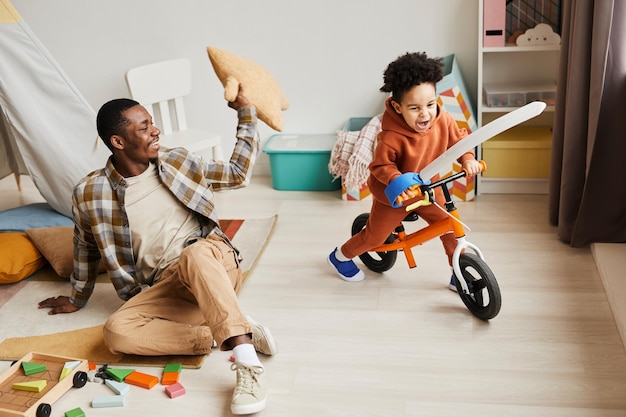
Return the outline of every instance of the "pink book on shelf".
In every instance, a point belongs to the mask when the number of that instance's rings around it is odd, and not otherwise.
[[[505,45],[506,6],[506,0],[483,0],[483,47],[501,47]]]

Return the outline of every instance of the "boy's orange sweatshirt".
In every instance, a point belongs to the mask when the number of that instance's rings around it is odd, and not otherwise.
[[[384,193],[385,188],[394,179],[402,174],[410,172],[418,173],[423,168],[468,134],[466,128],[459,128],[455,120],[437,104],[437,116],[427,131],[418,133],[407,124],[402,116],[396,112],[390,104],[391,98],[388,98],[385,103],[385,111],[382,118],[382,130],[378,135],[372,162],[369,166],[370,173],[368,184],[374,198],[383,203],[390,205]],[[474,151],[469,151],[457,159],[459,163],[474,158]],[[436,181],[438,176],[431,178],[421,178],[425,181],[431,180]]]

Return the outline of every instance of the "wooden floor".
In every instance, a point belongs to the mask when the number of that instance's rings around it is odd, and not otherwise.
[[[308,417],[381,416],[499,416],[609,417],[626,416],[626,354],[590,248],[574,249],[558,241],[554,228],[547,223],[547,195],[480,195],[475,201],[458,203],[461,216],[471,229],[467,238],[480,247],[499,282],[503,297],[501,313],[488,323],[475,319],[466,309],[457,295],[446,288],[450,273],[440,242],[434,241],[414,249],[419,266],[411,271],[400,253],[396,265],[384,275],[367,271],[363,283],[346,283],[335,277],[325,260],[330,251],[349,237],[353,217],[369,210],[369,202],[342,202],[339,192],[290,192],[273,190],[268,177],[255,177],[249,188],[218,194],[219,215],[224,218],[278,216],[276,229],[239,298],[245,311],[271,328],[281,352],[273,358],[263,358],[269,389],[268,405],[262,416]],[[90,384],[59,399],[51,417],[62,416],[63,412],[81,405],[89,416],[227,416],[235,374],[229,369],[228,352],[213,352],[200,370],[184,370],[180,378],[188,394],[171,401],[160,391],[132,390],[123,409],[89,409],[90,399],[106,387]],[[31,188],[18,195],[11,178],[0,181],[1,209],[41,199]],[[9,364],[0,363],[0,372]]]

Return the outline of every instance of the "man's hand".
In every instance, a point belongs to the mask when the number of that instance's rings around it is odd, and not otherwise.
[[[52,308],[47,314],[52,315],[62,313],[71,313],[79,310],[80,308],[75,306],[69,301],[69,297],[65,296],[57,296],[59,297],[48,298],[38,303],[38,308]]]
[[[243,107],[251,106],[251,105],[250,101],[246,98],[244,94],[243,87],[240,83],[239,86],[238,93],[234,101],[228,102],[228,106],[236,110]]]

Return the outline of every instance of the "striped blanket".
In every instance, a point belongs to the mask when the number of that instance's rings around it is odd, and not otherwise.
[[[350,131],[342,130],[337,133],[337,139],[331,153],[329,165],[329,171],[335,178],[342,177],[343,185],[347,188],[357,188],[366,183],[369,173],[368,167],[372,160],[377,136],[381,129],[382,114],[372,118],[360,131]]]

